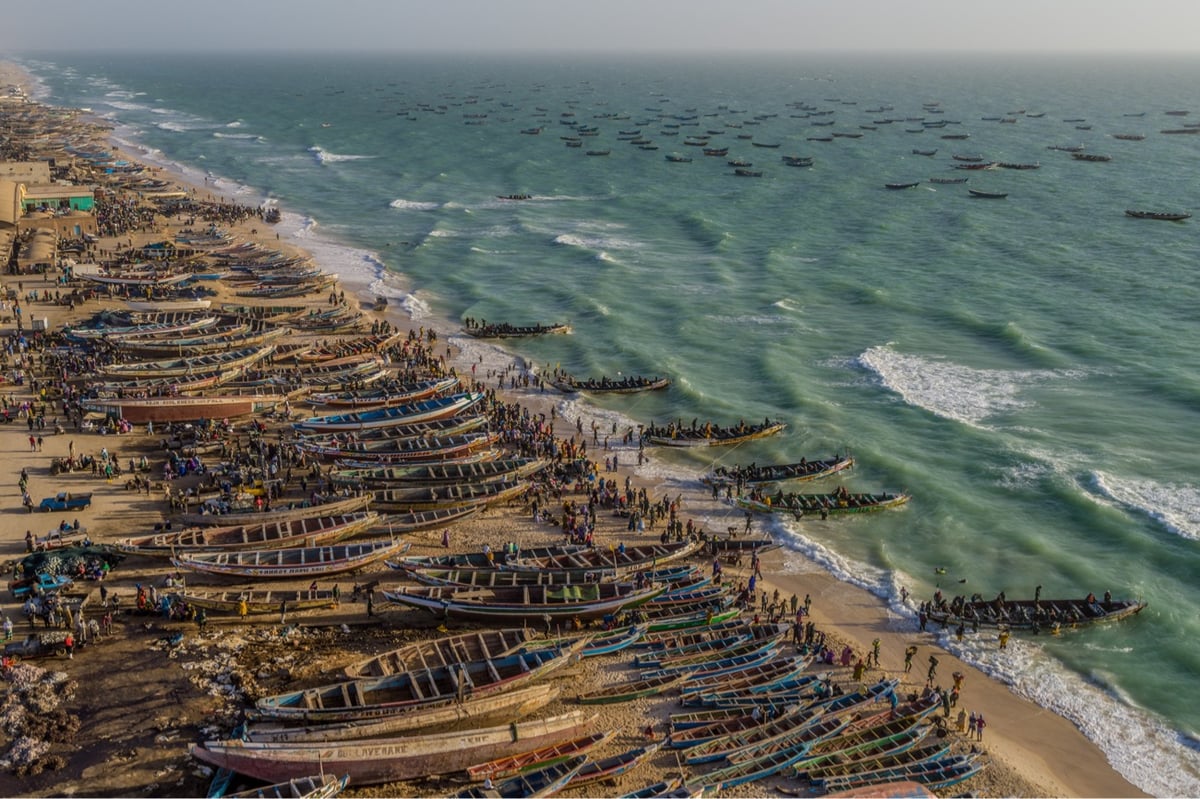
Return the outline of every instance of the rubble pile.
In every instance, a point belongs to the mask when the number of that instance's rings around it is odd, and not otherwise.
[[[20,776],[35,775],[47,769],[60,769],[67,763],[61,754],[50,754],[54,745],[71,745],[80,727],[80,719],[63,706],[74,699],[78,685],[64,672],[47,670],[28,664],[19,664],[11,668],[9,693],[0,707],[0,728],[9,742],[8,748],[0,758],[0,768]]]

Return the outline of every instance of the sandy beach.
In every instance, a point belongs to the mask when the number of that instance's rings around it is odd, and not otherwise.
[[[396,585],[396,573],[381,565],[336,579],[345,600],[338,609],[291,614],[283,625],[275,614],[242,619],[212,615],[207,626],[123,612],[114,616],[112,633],[90,641],[69,660],[30,661],[67,675],[62,709],[79,722],[54,736],[41,765],[19,774],[10,768],[0,775],[0,793],[7,796],[203,796],[212,770],[187,756],[188,744],[228,735],[247,699],[327,681],[347,663],[436,631],[437,620],[418,611],[385,606],[370,616],[364,602],[349,599],[356,584]],[[981,796],[1145,796],[1108,764],[1102,752],[1068,721],[1032,703],[935,645],[934,635],[918,632],[909,620],[893,618],[879,598],[832,577],[797,553],[776,549],[763,556],[764,591],[812,599],[811,619],[835,647],[850,646],[858,658],[880,639],[880,667],[866,672],[865,682],[888,676],[901,678],[905,694],[923,690],[929,655],[938,658],[937,685],[948,686],[954,671],[964,675],[959,707],[985,715],[988,724],[981,744],[991,763],[982,774],[950,791]],[[146,457],[151,480],[158,484],[164,460],[161,438],[140,426],[120,436],[81,432],[68,423],[60,436],[49,422],[41,445],[32,445],[25,417],[0,427],[0,451],[11,453],[0,490],[0,554],[9,569],[25,554],[27,533],[42,537],[71,514],[26,512],[17,478],[26,469],[33,503],[62,491],[93,493],[92,505],[77,515],[93,543],[152,532],[169,514],[161,486],[143,494],[89,470],[50,475],[51,460],[106,450],[119,464]],[[517,502],[491,508],[450,528],[451,549],[468,553],[514,540],[525,547],[562,541],[557,527],[531,520],[527,507]],[[499,389],[501,398],[554,418],[559,440],[588,443],[592,460],[607,458],[581,430],[592,421],[554,415],[554,391],[508,388],[507,376],[520,373],[515,359],[511,373],[476,375],[482,389]],[[677,709],[669,698],[606,707],[598,725],[622,730],[604,756],[636,745],[638,728]],[[140,585],[162,586],[176,574],[168,562],[130,555],[102,583],[128,610]],[[627,677],[627,657],[616,655],[586,661],[554,679],[568,699],[579,687]],[[189,224],[183,218],[158,216],[148,228],[97,241],[99,253],[171,239]],[[612,784],[568,795],[616,795],[648,784],[680,769],[673,754],[663,751],[652,763]],[[102,306],[92,300],[75,307],[40,301],[25,303],[26,318],[46,319],[49,331],[90,319]],[[304,254],[254,216],[221,227],[234,239],[299,256]],[[413,322],[394,306],[378,311],[366,286],[341,283],[347,302],[367,319],[410,331]],[[743,513],[713,500],[698,484],[682,493],[681,518],[725,518],[739,524]],[[349,796],[445,795],[452,782],[349,788]],[[622,518],[600,513],[594,536],[598,548],[638,542]],[[657,499],[668,489],[639,475],[631,448],[624,448],[619,470],[601,475],[622,485],[627,476]],[[464,376],[473,371],[456,350],[441,343],[455,330],[448,320],[439,324],[431,353]],[[56,288],[40,275],[4,275],[3,286],[20,294]],[[444,553],[441,530],[411,533],[412,555]],[[31,631],[20,602],[7,593],[1,606],[18,639]],[[801,790],[801,783],[774,777],[727,794],[743,796],[777,795],[776,784]],[[89,618],[100,617],[99,582],[82,581],[76,591]],[[0,385],[10,407],[38,399],[29,380],[17,385]],[[195,200],[223,200],[160,170],[155,176],[175,183]],[[245,587],[247,583],[187,573],[187,585]],[[25,75],[10,64],[0,63],[0,86],[28,83]],[[42,372],[36,359],[28,373],[42,385],[59,383],[58,376]],[[284,487],[284,499],[304,497],[298,475]],[[911,644],[919,647],[911,673],[904,673],[904,652]],[[327,307],[326,291],[300,300],[315,309]],[[726,579],[749,579],[748,566],[728,568]],[[214,303],[239,299],[218,284]],[[285,431],[270,419],[268,440]],[[12,744],[7,727],[0,727],[5,751]],[[853,681],[847,668],[836,679],[848,687]],[[560,712],[574,705],[560,701],[547,710]],[[248,437],[242,417],[233,436]],[[0,329],[8,337],[16,332],[9,320]],[[61,416],[50,401],[47,417]],[[307,581],[277,587],[306,588]]]

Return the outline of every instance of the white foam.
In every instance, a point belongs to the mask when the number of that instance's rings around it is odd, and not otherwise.
[[[435,210],[441,207],[441,204],[436,202],[426,202],[407,200],[399,198],[389,202],[389,207],[401,210],[412,210],[416,211]]]
[[[314,154],[317,161],[322,165],[341,162],[358,160],[371,159],[377,157],[372,155],[339,154],[326,151],[318,145],[308,147],[308,151]]]
[[[1091,482],[1104,498],[1141,513],[1157,521],[1170,532],[1191,540],[1200,540],[1200,488],[1188,485],[1159,483],[1148,479],[1121,478],[1111,474],[1097,471],[1090,475]],[[1088,496],[1095,498],[1095,494],[1089,492]]]
[[[589,232],[582,229],[578,232],[557,234],[553,239],[553,243],[561,245],[602,252],[608,250],[629,250],[641,248],[641,244],[635,241],[608,235],[604,235],[598,232]]]
[[[980,369],[959,365],[938,357],[927,357],[899,352],[889,344],[870,348],[857,358],[860,366],[874,373],[885,387],[899,395],[906,403],[926,410],[938,416],[978,427],[990,417],[1027,407],[1033,403],[1021,396],[1023,389],[1037,383],[1074,375],[1066,371]]]
[[[1005,650],[999,650],[994,637],[987,635],[968,635],[959,643],[948,629],[941,636],[940,644],[959,657],[1012,687],[1014,692],[1071,721],[1102,750],[1113,767],[1132,783],[1153,796],[1200,796],[1200,756],[1188,739],[1113,690],[1102,674],[1095,674],[1086,679],[1066,669],[1035,642],[1013,637]],[[966,696],[969,710],[969,690]]]
[[[254,134],[244,133],[223,133],[219,131],[213,131],[212,136],[216,138],[232,140],[259,140],[262,138]]]

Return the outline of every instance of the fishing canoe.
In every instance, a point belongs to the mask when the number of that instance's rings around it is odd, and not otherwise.
[[[493,431],[475,431],[463,434],[367,442],[361,446],[353,445],[346,447],[307,446],[308,451],[323,457],[338,459],[338,466],[345,468],[375,468],[386,465],[421,462],[455,460],[473,456],[480,451],[491,447],[500,440],[500,433]]]
[[[238,550],[286,548],[302,544],[309,547],[330,544],[353,535],[378,521],[379,515],[373,512],[361,512],[347,515],[314,517],[262,524],[191,528],[179,531],[117,540],[112,545],[116,550],[130,554],[167,557],[177,552],[230,551]]]
[[[201,311],[209,309],[212,304],[212,300],[203,299],[199,300],[170,300],[148,301],[126,301],[127,306],[131,312],[159,313],[172,313]]]
[[[728,716],[704,725],[677,729],[672,721],[672,731],[666,744],[671,748],[684,750],[716,739],[734,735],[768,723],[768,716],[764,713],[742,713],[738,710],[739,715]]]
[[[525,752],[494,759],[468,767],[465,771],[472,780],[497,779],[511,776],[532,769],[554,764],[585,753],[596,747],[606,743],[616,735],[615,729],[593,733]]]
[[[827,459],[808,460],[792,463],[759,466],[753,463],[746,466],[718,467],[700,480],[706,484],[720,486],[741,484],[754,485],[773,482],[791,481],[802,482],[824,478],[851,468],[855,460],[850,456],[836,455]]]
[[[318,408],[355,410],[360,409],[371,409],[411,403],[449,392],[458,386],[460,378],[453,376],[439,379],[414,382],[386,388],[352,391],[315,393],[306,398],[307,403]]]
[[[660,632],[671,632],[683,630],[698,629],[713,625],[721,624],[735,619],[741,614],[741,609],[733,607],[728,608],[669,616],[648,620],[648,634]]]
[[[420,530],[436,529],[448,525],[465,518],[479,511],[482,506],[471,506],[469,507],[448,508],[402,513],[389,513],[382,516],[381,530],[385,525],[389,534],[395,534]]]
[[[792,747],[770,752],[750,761],[733,764],[701,776],[699,780],[703,782],[706,794],[715,793],[776,774],[802,759],[805,755],[809,744],[799,743]]]
[[[723,428],[706,425],[700,428],[685,428],[669,425],[665,428],[648,427],[645,437],[647,443],[665,446],[686,447],[713,446],[735,444],[766,437],[782,432],[786,427],[786,423],[780,421],[772,422],[768,420],[760,425],[748,425],[740,424],[735,427]]]
[[[498,757],[531,749],[585,734],[595,723],[595,719],[586,719],[580,710],[552,718],[518,722],[462,732],[409,736],[327,744],[275,744],[247,742],[239,739],[212,741],[191,745],[191,754],[203,762],[270,782],[279,782],[321,771],[348,774],[352,783],[358,787],[461,771],[487,757]]]
[[[665,389],[671,384],[669,378],[659,377],[632,376],[614,380],[604,377],[599,379],[591,378],[580,380],[569,375],[565,375],[549,381],[554,387],[565,393],[575,393],[582,392],[595,394],[602,393],[628,394]]]
[[[281,604],[287,612],[293,612],[338,607],[339,601],[331,589],[321,590],[268,590],[254,589],[219,591],[206,591],[195,589],[188,589],[175,595],[191,606],[204,608],[208,611],[229,614],[239,613],[242,602],[246,604],[247,614],[280,613]]]
[[[283,508],[267,511],[254,511],[219,514],[194,512],[181,514],[179,518],[182,523],[188,525],[226,526],[252,524],[260,524],[350,513],[366,509],[370,502],[370,496],[353,496],[334,499],[328,502],[312,505],[306,504],[299,507]]]
[[[566,323],[539,324],[524,326],[513,325],[506,323],[496,323],[464,328],[464,332],[476,338],[496,338],[527,337],[548,334],[571,333],[571,327]]]
[[[803,763],[797,764],[796,769],[798,773],[803,769],[804,777],[810,781],[851,775],[919,762],[925,762],[943,757],[949,753],[950,743],[943,739],[917,746],[906,747],[901,750],[858,758],[850,757],[811,768],[805,767]]]
[[[567,785],[589,761],[585,755],[578,755],[561,761],[510,777],[490,787],[477,786],[466,789],[453,795],[462,799],[530,799],[555,795]]]
[[[504,502],[526,491],[529,486],[523,482],[498,481],[485,483],[431,485],[412,488],[381,489],[373,491],[373,506],[383,510],[417,511],[479,506]]]
[[[134,379],[184,376],[193,373],[251,365],[264,359],[275,351],[274,345],[266,345],[191,357],[151,361],[143,361],[109,365],[102,368],[99,373],[114,378]]]
[[[929,788],[950,786],[973,776],[986,765],[980,759],[980,752],[967,755],[949,755],[921,762],[901,765],[860,773],[814,780],[813,787],[823,792],[845,791],[881,783],[901,781],[913,781],[924,785]]]
[[[802,494],[780,492],[771,496],[739,496],[736,501],[737,506],[749,510],[768,513],[813,514],[843,514],[872,512],[900,507],[909,501],[910,495],[906,493],[854,493]]]
[[[138,398],[100,398],[83,400],[82,404],[87,410],[123,419],[134,424],[192,421],[203,419],[222,419],[249,415],[272,409],[286,400],[286,395],[187,396]]]
[[[625,774],[651,759],[663,745],[660,741],[632,749],[610,757],[588,762],[567,782],[566,788],[575,789],[607,779],[612,779]]]
[[[976,624],[992,628],[1005,627],[1012,630],[1043,630],[1051,632],[1102,622],[1118,621],[1140,613],[1147,605],[1145,601],[1131,599],[1102,601],[1092,597],[1079,599],[1035,600],[1000,600],[965,602],[954,612],[947,608],[926,611],[930,620],[948,626],[962,624],[970,628]]]
[[[414,568],[406,570],[409,577],[426,586],[459,586],[477,588],[517,587],[527,585],[584,585],[603,581],[605,574],[598,572],[586,572],[581,574],[573,571],[524,572],[508,571],[490,568],[435,569]]]
[[[503,656],[518,650],[532,642],[536,633],[529,627],[470,632],[441,637],[433,640],[415,642],[348,665],[342,670],[349,679],[381,677],[418,668],[428,668]]]
[[[456,435],[473,431],[488,424],[488,416],[480,414],[462,414],[446,418],[350,432],[320,433],[297,437],[296,444],[304,449],[327,448],[332,449],[369,451],[380,446],[377,442]]]
[[[250,741],[268,743],[333,743],[369,738],[376,738],[434,730],[440,732],[477,727],[484,723],[494,723],[524,718],[546,706],[559,697],[560,687],[548,684],[535,684],[485,695],[439,701],[380,717],[332,723],[306,723],[302,726],[286,723],[255,722],[246,730],[243,737]]]
[[[647,565],[660,565],[686,557],[700,549],[702,542],[690,540],[665,544],[658,543],[627,547],[623,550],[617,549],[604,550],[594,549],[537,558],[524,556],[511,563],[506,563],[503,568],[521,571],[535,571],[551,569],[614,570],[634,570]]]
[[[90,340],[103,338],[113,341],[119,341],[125,338],[146,335],[166,336],[201,330],[215,325],[218,321],[218,316],[200,316],[196,315],[176,320],[146,324],[124,325],[112,325],[104,324],[93,327],[77,326],[64,328],[64,335],[71,340]]]
[[[394,568],[400,570],[425,569],[454,569],[477,568],[494,570],[509,557],[505,553],[492,551],[490,554],[482,552],[472,552],[425,556],[410,556],[389,564]],[[567,544],[528,548],[520,550],[520,554],[535,557],[541,557],[585,550],[586,546]]]
[[[293,427],[299,431],[348,431],[392,426],[442,418],[460,414],[481,403],[485,395],[477,393],[461,393],[444,397],[438,397],[418,402],[373,410],[313,417],[294,423]]]
[[[562,622],[577,618],[584,621],[595,619],[643,604],[666,589],[661,585],[638,590],[628,584],[602,583],[589,586],[524,586],[517,588],[482,589],[449,587],[412,587],[383,593],[385,599],[398,604],[422,608],[440,618],[456,618],[489,623],[529,623],[535,625],[546,625],[545,617]]]
[[[573,662],[583,643],[567,647],[522,651],[494,658],[399,672],[382,677],[350,680],[260,698],[247,715],[254,720],[300,721],[322,723],[360,721],[419,711],[426,705],[457,701],[499,693],[543,678]]]
[[[506,458],[488,461],[461,463],[457,462],[417,464],[369,469],[337,470],[330,476],[333,482],[353,485],[422,486],[433,486],[464,483],[481,483],[523,479],[547,467],[550,461],[544,459],[522,458]]]
[[[374,563],[408,549],[409,542],[387,538],[370,540],[355,543],[313,547],[186,554],[176,555],[171,560],[176,567],[198,572],[247,578],[285,579],[327,576],[352,571]]]

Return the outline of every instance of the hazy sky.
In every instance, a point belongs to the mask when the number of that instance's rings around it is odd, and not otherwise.
[[[320,0],[59,0],[52,2],[9,0],[0,14],[0,54],[85,48],[128,49],[250,50],[531,51],[906,50],[1166,51],[1200,53],[1200,0]]]

